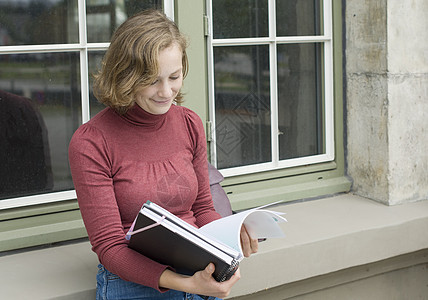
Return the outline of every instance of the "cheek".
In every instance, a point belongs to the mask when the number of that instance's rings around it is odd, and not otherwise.
[[[178,80],[174,83],[173,88],[178,91],[179,90],[181,89],[183,82],[182,78],[181,80]]]
[[[146,88],[140,91],[137,95],[137,100],[138,98],[142,99],[146,98],[150,98],[150,96],[151,96],[153,92],[151,88],[149,87],[147,88]]]

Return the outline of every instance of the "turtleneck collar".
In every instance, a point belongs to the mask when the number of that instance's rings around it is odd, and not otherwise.
[[[139,126],[143,126],[143,127],[156,129],[160,127],[164,122],[169,112],[173,108],[173,104],[166,114],[161,114],[157,115],[153,114],[147,112],[138,105],[134,104],[122,117],[129,122],[135,125]]]

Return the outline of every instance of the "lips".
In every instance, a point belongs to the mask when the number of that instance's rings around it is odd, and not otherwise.
[[[166,105],[170,103],[172,101],[168,99],[169,100],[157,100],[151,99],[155,104],[162,105]]]

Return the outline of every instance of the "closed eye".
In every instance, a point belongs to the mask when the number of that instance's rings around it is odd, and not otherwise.
[[[170,75],[170,79],[173,80],[177,80],[181,78],[181,70],[176,72],[175,72]]]

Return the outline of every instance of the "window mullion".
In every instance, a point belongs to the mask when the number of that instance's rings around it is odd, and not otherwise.
[[[277,166],[279,159],[279,144],[278,109],[278,101],[277,78],[277,67],[276,32],[276,0],[270,0],[269,3],[269,37],[271,41],[269,45],[269,49],[270,75],[270,95],[271,117],[271,147],[272,163]]]
[[[217,160],[216,137],[216,132],[215,101],[215,97],[214,70],[214,48],[213,29],[212,18],[213,20],[212,11],[212,1],[207,1],[207,7],[206,14],[208,18],[208,25],[207,48],[207,63],[208,77],[209,85],[208,83],[209,103],[209,116],[208,114],[211,129],[209,133],[211,135],[207,138],[210,142],[209,141],[210,163],[217,167]]]
[[[80,0],[78,2],[79,26],[79,41],[81,46],[80,55],[81,92],[82,118],[82,123],[86,122],[90,119],[89,96],[89,79],[88,68],[89,70],[88,61],[87,34],[86,13],[86,1]]]
[[[278,139],[280,134],[278,126],[278,104],[277,81],[277,67],[276,60],[277,58],[276,43],[272,42],[269,47],[270,57],[270,90],[271,98],[270,96],[271,116],[271,141],[272,161],[276,167],[278,163],[279,159],[279,143]]]
[[[325,66],[324,64],[325,76],[325,143],[326,147],[325,152],[328,159],[333,160],[335,156],[334,143],[334,97],[333,93],[334,87],[333,78],[334,80],[333,69],[333,53],[332,30],[332,5],[331,1],[324,1],[324,32],[327,37],[329,37],[328,41],[324,42],[324,58]]]
[[[89,97],[89,84],[88,61],[88,52],[87,48],[80,50],[80,62],[81,84],[81,89],[82,117],[82,123],[83,123],[87,122],[90,118]]]
[[[175,20],[174,9],[174,0],[164,0],[163,2],[164,12],[170,19]]]

